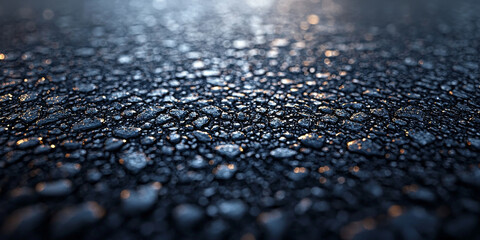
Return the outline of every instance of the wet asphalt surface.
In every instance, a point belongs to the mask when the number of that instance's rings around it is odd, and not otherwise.
[[[90,0],[84,1],[5,1],[0,1],[0,239],[384,239],[480,239],[480,13],[480,4],[476,1],[285,0],[243,1],[169,0],[139,1]]]

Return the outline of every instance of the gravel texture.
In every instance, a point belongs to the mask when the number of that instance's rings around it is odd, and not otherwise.
[[[239,239],[243,240],[312,239],[480,239],[480,2],[472,0],[449,1],[437,0],[416,1],[348,0],[87,0],[3,1],[0,7],[0,239]]]

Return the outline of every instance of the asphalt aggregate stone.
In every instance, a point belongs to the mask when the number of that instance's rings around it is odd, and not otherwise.
[[[85,0],[7,1],[0,8],[0,239],[343,239],[480,239],[480,2],[475,0],[391,0],[337,0],[200,0]]]

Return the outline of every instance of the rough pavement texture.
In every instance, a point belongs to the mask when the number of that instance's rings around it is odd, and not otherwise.
[[[44,1],[2,1],[0,15],[0,212],[1,238],[26,239],[243,239],[480,239],[480,69],[480,2],[472,1],[288,0],[233,0],[129,1],[97,0],[75,1],[48,0]]]

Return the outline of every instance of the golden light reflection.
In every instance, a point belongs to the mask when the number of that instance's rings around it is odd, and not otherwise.
[[[355,140],[348,142],[347,145],[349,147],[353,147],[351,146],[357,145],[358,149],[361,149],[362,145],[361,147],[361,143]]]
[[[313,14],[312,14],[308,16],[307,19],[308,23],[312,25],[315,25],[319,23],[319,17],[317,15]]]
[[[18,140],[16,143],[16,145],[20,145],[24,143],[29,141],[31,139],[26,138],[24,139]],[[38,141],[42,141],[43,138],[40,137],[36,139],[40,140]]]
[[[324,55],[327,57],[335,57],[339,55],[339,51],[335,50],[329,50],[325,51]]]
[[[318,78],[328,78],[330,75],[330,73],[326,72],[328,73],[317,73],[316,76]]]
[[[295,82],[293,80],[289,79],[281,79],[281,83],[287,85],[292,84]]]
[[[6,55],[2,53],[0,55],[0,60],[4,60],[6,57]]]
[[[43,191],[45,188],[45,184],[43,183],[38,183],[35,188],[36,191],[39,192]]]
[[[388,210],[388,214],[392,217],[397,217],[401,215],[403,211],[402,207],[398,205],[392,205]]]
[[[130,192],[127,190],[122,190],[120,194],[120,195],[122,199],[126,199],[130,197]]]
[[[154,189],[158,190],[162,188],[162,184],[159,182],[154,182],[152,185]]]
[[[320,167],[318,170],[319,173],[323,173],[329,171],[330,170],[329,166],[322,166],[324,167]]]
[[[294,173],[305,173],[306,172],[306,168],[304,167],[295,167],[294,169]]]
[[[87,205],[89,209],[93,214],[96,218],[101,218],[106,215],[104,214],[106,213],[105,209],[98,204],[98,203],[91,201],[87,203]]]
[[[328,180],[324,177],[320,177],[319,181],[321,184],[325,184],[327,181]]]

